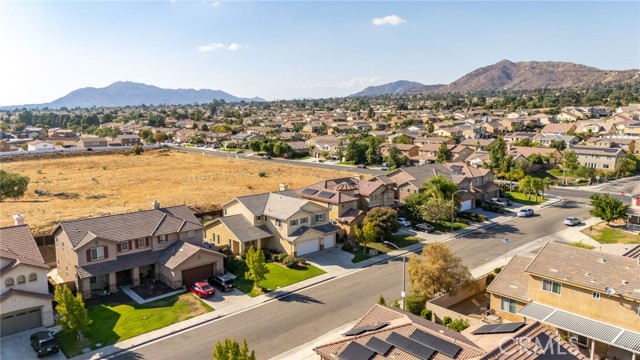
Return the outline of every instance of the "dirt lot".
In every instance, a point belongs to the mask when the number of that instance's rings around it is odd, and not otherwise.
[[[182,204],[208,209],[238,196],[271,191],[277,191],[280,183],[287,183],[292,189],[333,177],[348,176],[352,173],[283,165],[262,160],[256,161],[242,159],[213,157],[157,149],[139,156],[120,154],[104,156],[49,157],[7,162],[0,164],[4,170],[16,172],[29,176],[30,182],[27,194],[18,201],[7,200],[0,205],[0,227],[14,224],[11,215],[20,212],[26,216],[26,221],[37,236],[50,231],[61,221],[151,208],[153,200],[159,201],[162,206],[178,205]],[[64,196],[36,196],[35,189],[44,190],[50,193],[65,192]],[[267,172],[265,177],[258,176],[261,171]]]

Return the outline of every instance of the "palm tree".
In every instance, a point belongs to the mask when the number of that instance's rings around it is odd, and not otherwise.
[[[440,175],[437,175],[424,182],[423,186],[425,194],[429,197],[433,197],[441,199],[447,199],[451,198],[452,194],[456,192],[458,188],[454,183]]]
[[[521,191],[528,194],[528,200],[530,201],[531,196],[531,192],[535,189],[534,184],[534,178],[529,175],[527,175],[517,183]]]
[[[548,190],[551,186],[551,179],[548,177],[544,177],[546,178],[542,179],[542,189],[541,187],[542,195],[543,200],[544,198],[544,194],[545,190]]]

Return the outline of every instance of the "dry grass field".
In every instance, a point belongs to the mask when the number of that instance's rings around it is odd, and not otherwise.
[[[280,164],[263,160],[230,159],[164,150],[146,151],[142,156],[118,154],[70,157],[51,159],[41,158],[1,163],[3,169],[29,176],[30,182],[27,193],[18,201],[8,200],[0,204],[0,227],[14,224],[11,215],[20,212],[26,216],[26,221],[37,235],[48,233],[61,221],[151,208],[154,199],[164,206],[185,204],[189,206],[208,209],[239,196],[278,190],[280,183],[287,183],[292,189],[333,177],[348,176],[352,173]],[[68,194],[67,198],[51,196],[38,196],[33,192],[37,189],[53,192],[64,192]],[[258,176],[260,171],[266,171],[266,177]]]

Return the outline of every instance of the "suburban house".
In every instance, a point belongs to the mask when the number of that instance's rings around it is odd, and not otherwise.
[[[483,148],[492,144],[495,140],[496,139],[491,138],[489,139],[466,139],[460,143],[460,145],[470,147],[479,150]]]
[[[138,144],[140,144],[140,138],[138,135],[132,134],[127,134],[125,135],[118,135],[115,140],[119,145],[124,146],[132,146]]]
[[[334,136],[329,135],[327,136],[318,136],[310,139],[305,142],[313,148],[312,153],[315,158],[320,158],[324,153],[329,157],[334,157],[340,147],[340,139]]]
[[[604,138],[600,137],[596,138],[594,137],[585,141],[585,145],[592,146],[611,148],[618,147],[622,149],[628,154],[634,154],[636,151],[636,141],[631,138],[609,138],[611,137]]]
[[[640,230],[640,182],[638,182],[630,194],[631,198],[631,205],[628,210],[628,214],[629,218],[628,217],[627,227],[632,230]]]
[[[312,151],[311,150],[310,146],[306,143],[302,141],[294,141],[292,142],[287,142],[287,144],[291,149],[294,155],[299,156],[304,156],[308,155]]]
[[[464,163],[461,162],[457,163],[449,163],[445,164],[453,174],[459,176],[461,175],[470,182],[470,186],[468,190],[470,194],[474,196],[476,200],[486,201],[499,196],[499,187],[493,182],[494,174],[490,169],[479,167],[475,167],[467,165]],[[475,202],[470,202],[461,202],[461,211],[469,210],[473,207],[475,207]]]
[[[607,170],[611,171],[615,170],[616,165],[619,159],[626,157],[627,153],[622,149],[618,147],[609,147],[611,148],[596,146],[591,147],[587,146],[575,146],[570,149],[575,152],[580,165],[599,170]]]
[[[108,146],[108,140],[102,137],[83,137],[78,140],[78,142],[80,146],[79,147],[87,148],[98,147],[104,147]]]
[[[569,135],[547,134],[539,134],[533,138],[534,141],[542,145],[547,147],[551,146],[555,142],[559,142],[564,141],[565,145],[568,147],[578,144],[581,139],[576,136]]]
[[[27,150],[32,151],[47,150],[51,150],[55,148],[54,144],[49,142],[39,140],[35,140],[27,143]]]
[[[72,284],[87,298],[91,297],[94,293],[115,292],[119,287],[127,285],[137,286],[145,280],[157,279],[174,288],[205,279],[211,276],[223,273],[223,255],[203,247],[203,227],[187,206],[178,206],[162,208],[154,201],[152,209],[127,213],[63,222],[58,225],[52,233],[55,239],[55,244],[57,263],[57,276],[53,277],[56,282]]]
[[[48,130],[48,137],[53,138],[76,138],[76,133],[72,130],[70,129],[52,128]]]
[[[391,148],[395,148],[399,151],[401,156],[406,156],[409,158],[418,155],[418,151],[419,147],[417,145],[411,144],[389,143],[382,143],[379,148],[381,155],[384,157],[388,156]]]
[[[566,135],[576,130],[576,124],[572,123],[550,123],[544,127],[541,131],[541,135]]]
[[[287,190],[287,186],[282,184],[281,191],[238,197],[222,205],[224,216],[216,219],[206,226],[205,241],[211,244],[217,248],[226,247],[235,255],[239,255],[245,252],[250,247],[272,249],[292,255],[299,256],[335,246],[337,233],[340,229],[329,222],[329,209],[312,201],[300,197],[296,192]]]
[[[52,296],[49,292],[48,287],[47,274],[50,268],[46,265],[28,226],[24,224],[24,216],[17,214],[13,216],[16,226],[0,228],[0,319],[0,334],[4,336],[42,326],[52,326],[54,322],[52,304]]]
[[[420,146],[421,146],[429,144],[438,144],[444,143],[454,145],[457,143],[454,139],[445,137],[419,137],[414,139],[414,144]]]
[[[528,159],[535,154],[543,156],[549,159],[549,164],[554,164],[560,162],[564,155],[558,150],[554,148],[536,147],[529,147],[513,146],[508,147],[508,153],[514,157],[514,162],[518,155]]]
[[[602,354],[608,358],[631,359],[636,358],[640,352],[640,264],[636,258],[608,254],[553,242],[547,242],[534,258],[517,256],[506,266],[487,288],[490,298],[490,307],[503,319],[513,321],[538,321],[557,330],[561,335],[573,339],[592,353]]]
[[[555,120],[562,122],[575,122],[579,120],[584,119],[584,116],[571,112],[562,111],[561,113],[555,116]]]
[[[417,153],[409,157],[410,161],[415,163],[422,164],[429,162],[435,162],[437,158],[437,154],[441,144],[436,144],[432,143],[423,145],[418,149]],[[451,150],[457,146],[455,145],[447,144],[447,149]]]

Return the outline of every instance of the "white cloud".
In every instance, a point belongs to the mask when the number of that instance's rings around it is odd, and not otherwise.
[[[242,44],[234,43],[233,43],[229,45],[228,48],[229,51],[236,51],[244,47]]]
[[[211,6],[216,7],[221,4],[217,1],[214,1],[211,5]]]
[[[200,46],[198,47],[198,51],[201,52],[207,52],[214,51],[216,50],[225,48],[225,45],[221,43],[211,43],[206,45]]]
[[[374,26],[389,25],[396,26],[402,24],[407,23],[407,21],[396,15],[390,15],[380,18],[374,18],[372,22]]]
[[[378,82],[379,78],[378,76],[372,76],[370,77],[355,77],[351,79],[337,84],[336,87],[343,89],[347,89],[362,88],[368,86],[373,85]]]

